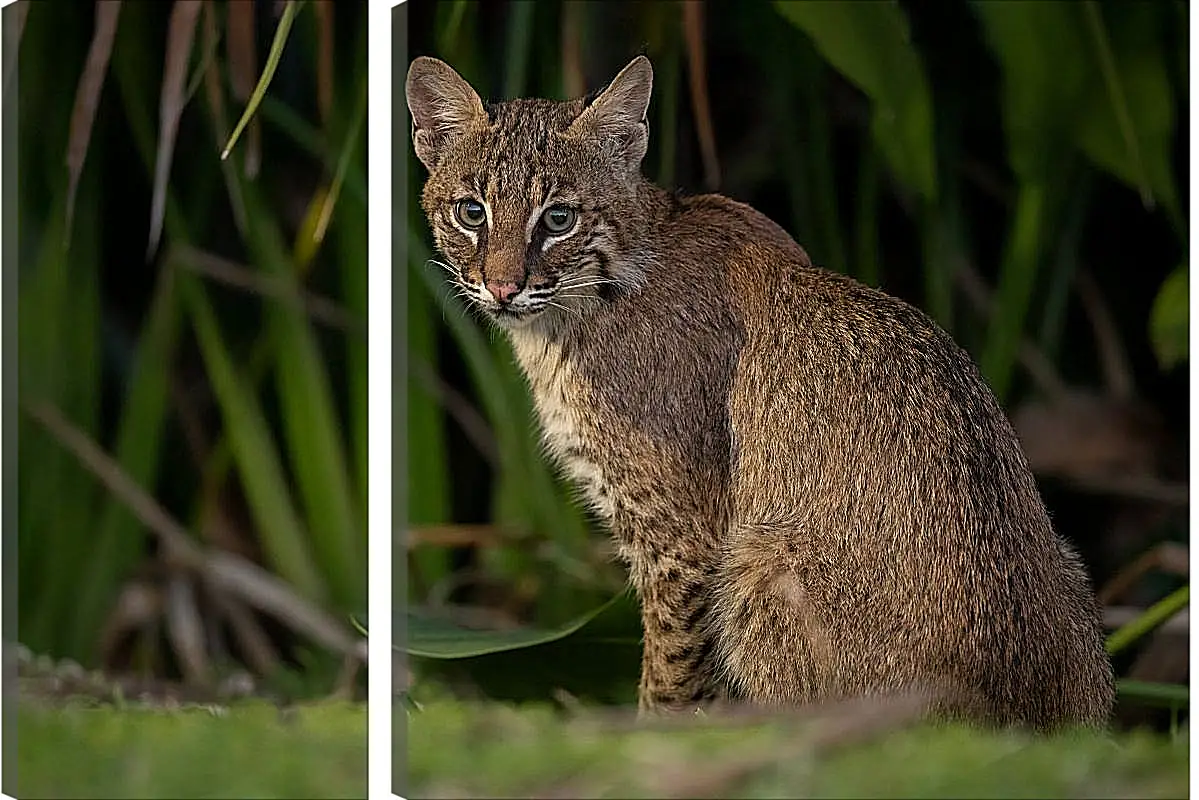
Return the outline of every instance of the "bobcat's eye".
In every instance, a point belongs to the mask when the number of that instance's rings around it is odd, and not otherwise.
[[[459,222],[470,229],[476,229],[482,226],[486,220],[486,213],[482,204],[472,199],[464,199],[459,201],[455,206],[455,214]]]
[[[545,211],[542,218],[542,224],[549,233],[560,234],[572,229],[576,221],[576,213],[573,209],[563,206],[553,206]]]

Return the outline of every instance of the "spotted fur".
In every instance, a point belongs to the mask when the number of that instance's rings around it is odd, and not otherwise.
[[[452,282],[486,317],[506,330],[530,385],[549,454],[580,484],[586,499],[610,525],[641,601],[645,637],[640,702],[645,710],[685,708],[720,698],[778,705],[918,689],[929,694],[934,712],[980,721],[1041,728],[1104,722],[1113,702],[1113,679],[1090,581],[1074,551],[1055,534],[1016,435],[969,356],[923,313],[896,299],[811,264],[805,252],[779,227],[746,205],[715,195],[681,198],[642,178],[652,71],[647,58],[636,58],[602,93],[566,102],[524,99],[486,105],[448,65],[421,57],[411,65],[406,85],[416,151],[430,172],[421,199]],[[486,205],[487,223],[474,231],[455,221],[454,204],[465,197]],[[539,220],[554,203],[576,214],[570,236],[553,236]]]

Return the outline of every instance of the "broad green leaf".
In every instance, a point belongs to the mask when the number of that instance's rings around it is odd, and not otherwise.
[[[825,59],[866,94],[873,106],[872,131],[890,169],[905,184],[928,201],[936,198],[937,189],[930,89],[918,53],[911,41],[904,12],[898,3],[888,0],[866,2],[838,0],[806,0],[802,2],[776,2],[775,6],[782,15],[809,36]]]
[[[1156,43],[1161,39],[1157,24],[1157,9],[1151,4],[1118,7],[1109,5],[1106,13],[1095,0],[1088,0],[1082,8],[1092,43],[1091,51],[1096,70],[1102,74],[1104,91],[1091,91],[1088,106],[1078,119],[1077,140],[1084,153],[1100,167],[1141,192],[1147,206],[1159,201],[1166,207],[1173,223],[1181,229],[1186,228],[1178,204],[1171,158],[1175,128],[1173,95],[1166,70],[1165,55]]]
[[[575,633],[619,601],[623,595],[617,594],[600,606],[560,626],[550,629],[520,629],[504,631],[482,631],[466,629],[427,614],[423,614],[410,609],[407,616],[407,631],[403,651],[413,656],[436,659],[462,659],[541,645],[563,639]]]
[[[1189,275],[1187,265],[1183,264],[1169,275],[1159,290],[1150,315],[1150,337],[1159,363],[1163,369],[1170,369],[1188,358],[1189,304]]]
[[[1087,88],[1093,85],[1093,63],[1079,4],[1030,0],[1005,0],[1001,3],[976,0],[971,4],[980,22],[984,38],[999,63],[1002,76],[1003,115],[1011,165],[1017,174],[1026,180],[1039,181],[1049,179],[1053,174],[1063,153],[1073,138],[1078,118],[1088,102]]]
[[[1176,227],[1183,228],[1171,162],[1174,133],[1174,102],[1161,48],[1157,4],[1054,3],[1037,0],[1010,0],[1006,3],[977,0],[972,4],[989,46],[999,62],[1003,78],[1004,120],[1012,166],[1025,179],[1040,181],[1055,177],[1064,152],[1077,148],[1102,169],[1140,191],[1146,202],[1161,201]]]

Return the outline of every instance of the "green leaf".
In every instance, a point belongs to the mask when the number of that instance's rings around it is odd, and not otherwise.
[[[1168,276],[1159,290],[1150,314],[1150,337],[1161,368],[1167,370],[1188,359],[1189,299],[1189,274],[1185,262]]]
[[[1106,15],[1099,3],[1089,0],[1083,7],[1097,71],[1102,73],[1105,92],[1094,91],[1084,113],[1078,117],[1077,140],[1084,153],[1098,166],[1139,191],[1146,206],[1161,201],[1177,228],[1186,228],[1178,204],[1171,160],[1175,128],[1173,95],[1166,70],[1165,56],[1158,43],[1161,39],[1157,24],[1157,10],[1150,4],[1120,8],[1109,7]],[[1118,17],[1112,25],[1104,17]]]
[[[1029,0],[1007,0],[1000,2],[977,0],[971,5],[981,25],[984,37],[999,63],[1002,75],[1004,123],[1008,141],[1009,159],[1015,172],[1024,179],[1035,181],[1047,180],[1056,170],[1063,151],[1072,140],[1079,115],[1088,99],[1087,88],[1092,82],[1093,62],[1085,38],[1086,27],[1075,4]]]
[[[846,2],[842,0],[806,0],[802,2],[780,2],[774,4],[782,15],[811,38],[823,57],[870,98],[873,107],[872,130],[881,152],[892,172],[905,184],[927,200],[935,200],[937,189],[930,89],[917,51],[911,42],[905,14],[897,2]]]
[[[1059,3],[1024,0],[1001,2],[976,1],[973,6],[989,46],[999,62],[1003,77],[1004,119],[1012,168],[1025,179],[1040,181],[1056,176],[1064,151],[1077,149],[1102,170],[1140,191],[1147,205],[1161,201],[1177,230],[1184,231],[1171,162],[1175,129],[1173,96],[1161,47],[1158,4]]]
[[[409,655],[434,659],[462,659],[542,645],[563,639],[577,632],[606,610],[614,606],[624,596],[619,593],[600,606],[560,626],[550,629],[522,629],[502,631],[482,631],[465,629],[428,614],[409,610],[407,620],[407,634],[403,649]]]

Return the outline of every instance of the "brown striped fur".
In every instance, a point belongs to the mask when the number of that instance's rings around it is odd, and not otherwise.
[[[417,153],[430,171],[422,201],[451,280],[486,317],[505,329],[529,382],[551,456],[578,482],[591,505],[609,522],[643,607],[644,645],[640,706],[647,710],[688,708],[717,698],[778,705],[911,690],[932,691],[937,712],[981,721],[1041,728],[1105,722],[1113,702],[1113,681],[1092,589],[1077,555],[1054,531],[1015,433],[969,356],[925,315],[902,301],[815,266],[783,229],[749,207],[717,195],[682,197],[666,192],[641,177],[652,72],[648,60],[637,58],[597,97],[563,102],[526,99],[488,105],[444,62],[422,57],[411,65],[406,87]],[[556,197],[576,214],[572,235],[553,242],[535,213]],[[488,223],[471,232],[455,221],[454,203],[463,198],[487,204]],[[494,282],[522,290],[505,310],[486,287]]]

